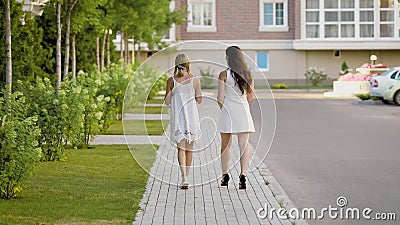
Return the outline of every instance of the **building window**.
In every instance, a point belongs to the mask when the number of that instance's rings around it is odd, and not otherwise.
[[[269,68],[269,60],[268,53],[266,52],[258,52],[256,56],[257,65],[260,70],[268,70]]]
[[[215,10],[216,12],[215,4],[215,0],[188,0],[188,23],[187,32],[216,32],[216,17]]]
[[[288,25],[287,19],[288,15],[288,11],[287,0],[260,0],[260,23],[259,30],[260,32],[267,31],[278,31],[280,32],[289,30]]]
[[[400,16],[399,1],[391,0],[305,0],[305,13],[304,17],[305,21],[305,31],[302,36],[308,39],[343,39],[386,38],[398,38],[400,34]]]

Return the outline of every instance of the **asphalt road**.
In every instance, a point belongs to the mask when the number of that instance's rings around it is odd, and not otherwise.
[[[368,207],[374,211],[370,214],[373,218],[375,212],[396,212],[397,221],[357,220],[330,220],[327,213],[324,220],[306,220],[311,224],[400,224],[400,107],[381,105],[354,104],[354,100],[308,99],[276,99],[277,124],[275,139],[265,161],[266,165],[294,203],[299,209],[313,207],[318,211],[322,208],[331,206],[338,207],[336,201],[339,196],[345,196],[349,204],[345,207],[358,207],[360,211]],[[259,104],[263,113],[262,117],[257,108],[257,103],[252,105],[252,113],[258,130],[263,125],[263,132],[257,148],[258,154],[262,157],[266,154],[272,134],[271,129],[272,125],[271,120],[266,118],[272,118],[271,100],[260,99]],[[253,145],[256,143],[257,135],[253,135],[251,141]]]

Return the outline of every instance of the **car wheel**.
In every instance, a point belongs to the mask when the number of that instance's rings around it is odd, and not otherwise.
[[[388,105],[391,104],[390,101],[386,100],[382,98],[381,100],[384,104]]]
[[[399,107],[400,105],[400,90],[398,90],[394,95],[393,100]]]

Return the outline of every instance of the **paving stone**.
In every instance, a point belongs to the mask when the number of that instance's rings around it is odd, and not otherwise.
[[[137,212],[135,224],[184,224],[188,225],[195,224],[268,224],[291,225],[290,221],[286,219],[279,219],[275,214],[273,219],[259,219],[256,211],[267,204],[269,208],[274,207],[279,209],[279,203],[272,193],[271,186],[275,190],[275,194],[288,199],[284,192],[276,189],[279,185],[267,168],[256,155],[251,147],[251,155],[252,159],[247,174],[247,190],[238,190],[239,175],[240,173],[239,152],[235,135],[232,141],[230,171],[231,178],[228,188],[219,186],[221,176],[220,155],[220,135],[215,135],[215,125],[211,119],[218,120],[218,108],[213,104],[203,102],[199,107],[199,113],[202,118],[212,118],[203,120],[201,124],[202,136],[195,144],[194,149],[192,166],[188,179],[191,185],[188,190],[181,190],[178,185],[181,181],[180,170],[177,160],[177,149],[170,143],[168,133],[158,137],[136,136],[127,136],[128,144],[140,144],[147,143],[159,145],[158,153],[149,178],[143,198],[139,205],[144,209]],[[100,135],[95,138],[93,143],[126,144],[125,137],[117,135],[113,137]],[[126,119],[142,119],[144,115],[126,115]],[[150,117],[159,118],[159,115],[146,115]],[[297,224],[307,224],[305,220]],[[266,180],[273,184],[268,186]],[[288,205],[293,206],[289,200]]]

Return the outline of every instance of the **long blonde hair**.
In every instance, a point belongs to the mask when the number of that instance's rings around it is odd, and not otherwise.
[[[234,76],[233,76],[236,84],[237,84],[243,95],[245,89],[247,93],[251,93],[251,85],[253,80],[253,76],[252,75],[248,69],[242,52],[240,48],[237,46],[231,46],[226,49],[227,61],[227,63],[232,72]]]
[[[176,56],[175,61],[174,75],[178,77],[182,77],[184,74],[184,70],[186,70],[190,75],[190,65],[189,61],[190,61],[188,56],[182,53]]]

